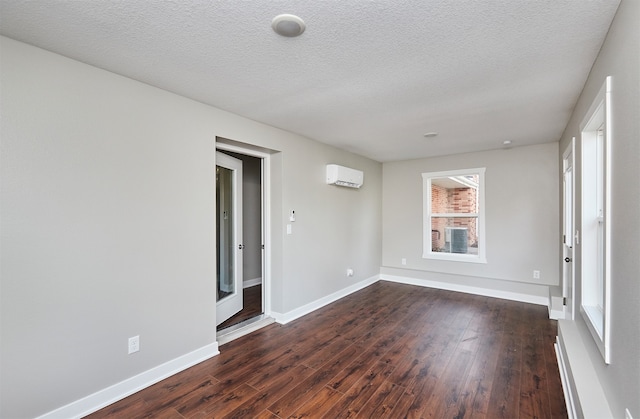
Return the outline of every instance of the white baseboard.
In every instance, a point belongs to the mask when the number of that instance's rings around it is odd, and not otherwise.
[[[45,419],[80,418],[103,408],[109,405],[186,369],[219,354],[218,343],[215,342],[167,362],[92,394],[40,416],[38,419]]]
[[[262,284],[262,277],[258,277],[258,278],[251,279],[243,281],[243,288],[247,288],[258,285]]]
[[[339,291],[286,313],[271,312],[271,316],[280,324],[285,324],[314,311],[324,306],[340,299],[352,293],[368,286],[380,280],[440,289],[504,299],[547,306],[549,302],[548,298],[540,296],[498,290],[482,288],[450,283],[384,274],[380,274],[372,277]]]
[[[288,323],[320,308],[368,286],[378,281],[379,279],[379,275],[374,276],[343,289],[293,310],[286,313],[271,312],[271,315],[277,323],[282,324]]]
[[[564,299],[562,295],[562,289],[559,287],[549,287],[549,307],[548,305],[549,318],[554,320],[565,319],[565,310]]]
[[[569,375],[567,368],[566,358],[559,341],[556,336],[556,343],[554,344],[561,380],[567,410],[569,419],[576,419],[577,417],[576,408],[573,395],[574,394],[574,390],[570,384]]]
[[[411,285],[415,285],[452,291],[462,292],[470,294],[485,296],[541,305],[548,306],[549,302],[549,298],[540,296],[483,288],[445,282],[391,275],[385,274],[381,274],[379,279],[383,280]]]
[[[565,317],[565,312],[562,310],[552,309],[550,306],[549,308],[549,318],[553,320],[557,320],[564,319]]]

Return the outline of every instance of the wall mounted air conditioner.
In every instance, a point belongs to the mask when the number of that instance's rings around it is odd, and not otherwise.
[[[468,229],[465,227],[445,227],[445,248],[448,252],[453,253],[467,253],[468,245]]]
[[[360,188],[363,183],[363,177],[364,175],[362,171],[334,164],[330,164],[326,166],[326,178],[327,184],[331,184],[354,188]]]

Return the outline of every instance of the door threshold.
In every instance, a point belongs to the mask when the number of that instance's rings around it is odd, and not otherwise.
[[[216,334],[218,345],[220,346],[267,326],[275,322],[274,318],[262,314],[221,330]]]

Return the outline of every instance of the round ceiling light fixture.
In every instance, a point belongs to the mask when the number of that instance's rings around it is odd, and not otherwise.
[[[427,132],[422,135],[426,138],[432,138],[437,136],[439,134],[436,132]]]
[[[306,26],[303,20],[299,17],[294,15],[288,14],[282,14],[275,17],[272,22],[272,27],[274,31],[278,34],[282,36],[289,37],[296,37],[302,34],[305,30]]]

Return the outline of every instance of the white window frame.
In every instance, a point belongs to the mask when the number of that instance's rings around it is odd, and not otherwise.
[[[582,161],[581,186],[582,195],[581,212],[582,245],[581,254],[581,314],[606,364],[610,364],[610,293],[611,265],[610,261],[611,225],[611,134],[611,77],[607,77],[580,126],[582,149],[581,157]]]
[[[458,170],[422,173],[423,183],[423,258],[461,262],[482,263],[487,263],[486,256],[485,211],[485,174],[486,168],[471,168]],[[436,178],[469,176],[470,175],[478,175],[478,190],[477,199],[478,213],[458,213],[436,214],[432,213],[431,189],[432,184],[431,180]],[[432,247],[432,216],[451,218],[461,217],[464,218],[477,218],[478,251],[477,255],[440,252],[433,252]]]

